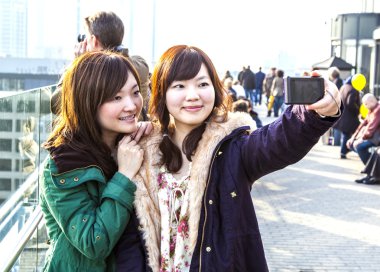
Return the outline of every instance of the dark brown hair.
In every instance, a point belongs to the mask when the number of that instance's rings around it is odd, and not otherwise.
[[[88,52],[75,59],[71,65],[65,72],[62,85],[62,100],[60,110],[60,115],[57,117],[54,128],[47,141],[44,145],[45,148],[58,147],[62,145],[67,145],[76,150],[84,150],[90,152],[96,159],[107,176],[112,175],[115,167],[110,155],[111,151],[107,145],[102,141],[101,128],[97,118],[98,110],[101,105],[117,94],[122,88],[128,80],[128,72],[130,71],[140,86],[139,78],[136,71],[131,63],[125,57],[120,54],[107,51],[100,51],[96,52]]]
[[[248,113],[248,107],[249,109],[248,101],[242,100],[243,99],[239,100],[238,100],[234,102],[233,103],[232,107],[234,112],[244,112]]]
[[[120,17],[113,12],[109,11],[99,11],[92,15],[85,18],[85,24],[90,34],[95,35],[102,45],[104,49],[106,49],[121,52],[126,56],[128,56],[128,50],[121,46],[123,40],[124,34],[124,25]]]
[[[162,158],[161,163],[171,172],[178,172],[182,165],[182,154],[180,149],[171,141],[170,136],[171,132],[169,128],[170,116],[166,106],[166,92],[173,81],[180,80],[188,80],[194,78],[200,70],[202,63],[206,66],[209,75],[215,90],[215,95],[214,110],[202,125],[192,130],[186,137],[183,143],[182,151],[186,156],[189,161],[191,161],[191,157],[194,153],[201,138],[206,126],[206,122],[219,116],[223,122],[226,120],[227,114],[230,104],[229,97],[218,76],[215,68],[211,60],[202,50],[196,47],[184,45],[178,45],[170,48],[163,54],[156,65],[151,78],[152,91],[149,108],[149,112],[152,118],[157,119],[161,125],[164,136],[159,147],[162,153]]]

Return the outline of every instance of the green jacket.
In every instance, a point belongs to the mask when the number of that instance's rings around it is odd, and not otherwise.
[[[121,173],[116,172],[112,178],[107,181],[101,169],[97,166],[93,165],[59,173],[54,160],[50,157],[46,162],[40,181],[40,204],[45,217],[45,221],[50,241],[50,247],[46,256],[44,271],[64,272],[77,271],[115,271],[115,265],[112,250],[123,232],[129,220],[133,207],[134,193],[137,186]]]

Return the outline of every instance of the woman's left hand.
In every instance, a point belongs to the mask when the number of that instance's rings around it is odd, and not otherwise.
[[[315,111],[320,115],[327,117],[331,116],[335,116],[340,113],[341,99],[340,93],[335,84],[332,82],[325,79],[324,81],[325,83],[325,93],[322,99],[321,99],[315,103],[310,105],[306,105],[306,109]]]
[[[131,138],[135,140],[138,143],[141,138],[141,137],[145,135],[149,135],[153,128],[153,126],[151,122],[149,121],[141,121],[143,122],[138,122],[138,128],[135,132],[131,134]]]

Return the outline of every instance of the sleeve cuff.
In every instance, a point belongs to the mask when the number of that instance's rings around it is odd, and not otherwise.
[[[128,178],[122,174],[117,171],[112,178],[108,182],[106,187],[103,192],[102,196],[102,200],[105,198],[110,198],[115,200],[121,203],[122,205],[127,207],[130,212],[133,208],[134,194],[136,190],[136,185]]]

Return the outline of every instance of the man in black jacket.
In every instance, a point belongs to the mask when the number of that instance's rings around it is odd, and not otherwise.
[[[244,72],[242,78],[242,84],[245,91],[246,97],[246,98],[250,99],[253,105],[255,104],[256,96],[255,92],[256,84],[255,75],[251,70],[249,65]]]

